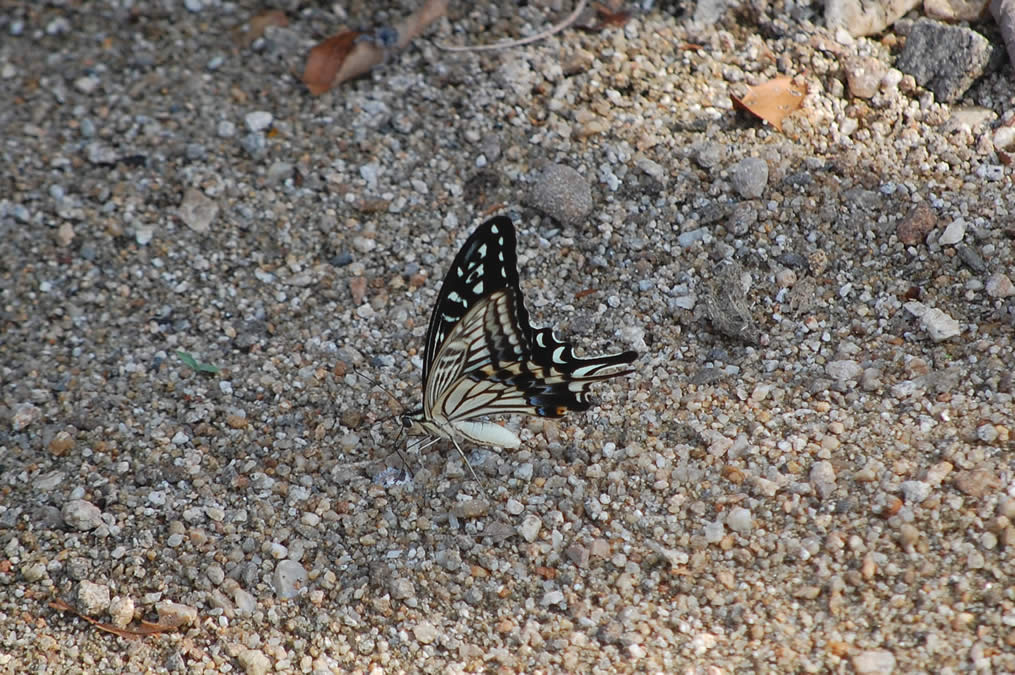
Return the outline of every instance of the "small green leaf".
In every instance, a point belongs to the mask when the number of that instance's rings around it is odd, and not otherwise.
[[[178,349],[176,353],[183,363],[196,372],[209,373],[213,374],[219,372],[220,369],[216,366],[200,362],[197,360],[190,354]]]

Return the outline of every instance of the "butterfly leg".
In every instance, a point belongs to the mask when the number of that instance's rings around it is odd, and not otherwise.
[[[475,472],[471,464],[463,451],[456,440],[452,434],[451,439],[456,449],[462,458],[470,472],[474,480],[481,485],[483,485],[483,483]]]
[[[424,469],[422,454],[425,450],[438,442],[441,437],[429,437],[410,444],[410,449],[414,450],[417,455],[417,464],[419,472]],[[407,468],[410,463],[407,457],[396,446],[396,452]]]

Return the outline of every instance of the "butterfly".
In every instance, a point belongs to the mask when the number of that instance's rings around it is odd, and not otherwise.
[[[432,311],[426,335],[422,382],[422,407],[402,416],[401,425],[411,434],[450,439],[463,457],[458,437],[480,445],[517,449],[522,442],[513,432],[496,423],[477,419],[496,414],[521,414],[545,417],[561,417],[568,411],[584,411],[594,403],[589,393],[592,383],[634,372],[624,368],[639,356],[633,351],[587,358],[576,357],[571,346],[557,339],[550,328],[532,328],[518,281],[515,229],[510,219],[500,215],[481,224],[462,245],[446,276]]]

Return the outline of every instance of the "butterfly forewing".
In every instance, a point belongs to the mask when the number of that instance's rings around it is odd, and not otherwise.
[[[635,351],[589,358],[576,358],[571,347],[555,338],[550,328],[532,329],[519,286],[513,226],[508,218],[496,217],[481,225],[466,241],[449,270],[431,316],[424,360],[424,394],[423,419],[432,422],[458,422],[495,413],[513,413],[557,417],[569,410],[586,410],[591,404],[589,393],[591,383],[630,372],[621,367],[636,359]]]
[[[438,350],[453,328],[469,310],[490,294],[502,288],[517,288],[519,281],[517,270],[515,229],[507,217],[499,216],[488,220],[475,230],[459,251],[443,282],[441,290],[430,317],[425,346],[423,376],[424,383],[428,381],[429,372]]]

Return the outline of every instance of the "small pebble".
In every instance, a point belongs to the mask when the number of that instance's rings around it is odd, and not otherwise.
[[[590,553],[589,548],[576,544],[570,546],[565,550],[565,554],[570,561],[575,565],[581,568],[587,567],[590,557]]]
[[[253,111],[245,115],[244,121],[248,129],[253,132],[261,132],[270,127],[273,121],[273,116],[270,112],[264,111]]]
[[[992,274],[985,284],[985,289],[988,295],[993,298],[1003,299],[1015,296],[1015,286],[1007,274],[1001,273]]]
[[[92,530],[102,525],[101,510],[93,504],[85,500],[79,499],[75,499],[66,503],[63,508],[61,513],[64,523],[69,527],[81,531],[87,531]]]
[[[823,499],[825,499],[832,495],[836,487],[836,474],[833,466],[831,462],[822,460],[815,462],[811,469],[809,476],[810,481],[818,495]]]
[[[206,571],[206,575],[210,582],[217,586],[223,583],[225,576],[222,568],[218,563],[214,563],[209,565]]]
[[[129,597],[116,596],[110,601],[108,610],[112,624],[120,628],[124,628],[133,620],[135,607],[133,600]]]
[[[267,150],[267,142],[264,135],[258,132],[250,132],[242,137],[240,143],[243,149],[254,159],[258,159],[264,156]]]
[[[152,240],[154,233],[154,227],[150,224],[143,224],[135,228],[135,239],[138,244],[142,246],[148,245]]]
[[[706,523],[703,534],[706,542],[712,544],[721,541],[725,533],[724,525],[722,520],[716,520],[718,521]]]
[[[197,624],[198,612],[197,608],[187,605],[166,600],[158,601],[155,606],[159,623],[165,626],[179,627]]]
[[[279,598],[290,599],[301,593],[309,583],[309,577],[303,566],[295,560],[281,560],[276,566],[272,579],[272,584]]]
[[[184,196],[179,208],[179,215],[182,221],[192,230],[198,233],[206,233],[210,230],[210,226],[217,216],[219,207],[215,201],[207,197],[199,190],[191,188],[185,191]]]
[[[272,663],[268,656],[261,651],[256,649],[244,649],[236,655],[236,660],[247,675],[265,675],[272,670]]]
[[[950,223],[945,229],[943,233],[938,239],[938,243],[942,245],[952,245],[956,244],[962,240],[965,234],[967,226],[966,222],[963,218],[958,218]]]
[[[236,606],[238,614],[248,616],[253,613],[257,606],[256,600],[252,594],[242,588],[238,588],[233,591],[233,601]]]
[[[562,604],[564,601],[564,595],[562,591],[558,590],[552,590],[545,593],[542,598],[540,604],[545,607]]]
[[[518,527],[518,531],[522,538],[529,542],[533,542],[538,538],[540,530],[542,526],[542,522],[539,517],[531,514],[524,518],[522,522]]]
[[[859,653],[852,658],[852,666],[859,675],[889,675],[894,671],[896,660],[893,654],[886,650],[871,650]]]
[[[429,644],[436,640],[438,633],[434,625],[429,622],[425,621],[418,624],[413,627],[413,634],[416,640],[423,644]]]
[[[944,312],[936,308],[930,308],[921,318],[921,324],[935,342],[940,342],[961,334],[961,328],[960,323]]]
[[[913,480],[909,481],[904,481],[901,486],[904,497],[907,504],[918,504],[924,501],[930,495],[931,487],[927,482]]]
[[[937,225],[937,217],[932,208],[925,203],[921,202],[910,211],[899,223],[896,228],[896,232],[899,239],[905,245],[912,245],[922,242],[926,237]]]
[[[826,373],[835,380],[842,381],[853,381],[858,380],[863,371],[861,364],[853,360],[840,360],[829,362],[826,366]]]
[[[754,157],[749,157],[733,165],[729,170],[730,181],[733,188],[742,199],[756,199],[762,196],[767,185],[769,173],[768,163],[762,159]]]
[[[12,427],[15,432],[22,431],[38,419],[42,412],[34,405],[30,403],[21,403],[15,409],[12,421]]]
[[[746,534],[753,529],[753,521],[751,513],[747,508],[737,506],[730,509],[726,517],[726,525],[732,530],[740,534]]]
[[[397,600],[403,600],[414,597],[416,594],[415,587],[411,581],[403,577],[394,580],[391,585],[391,593],[393,598]]]
[[[845,69],[847,81],[851,94],[859,98],[870,99],[879,91],[887,67],[877,59],[868,57],[851,59],[847,61]]]
[[[50,452],[56,456],[62,456],[74,448],[75,444],[75,438],[67,431],[61,429],[50,442],[49,447]]]
[[[79,585],[77,596],[77,609],[87,616],[97,616],[106,612],[110,604],[110,590],[107,585],[95,583],[87,580],[82,580]]]
[[[47,572],[45,564],[36,562],[28,564],[21,568],[21,574],[25,580],[30,583],[34,583],[41,580],[47,576]]]

